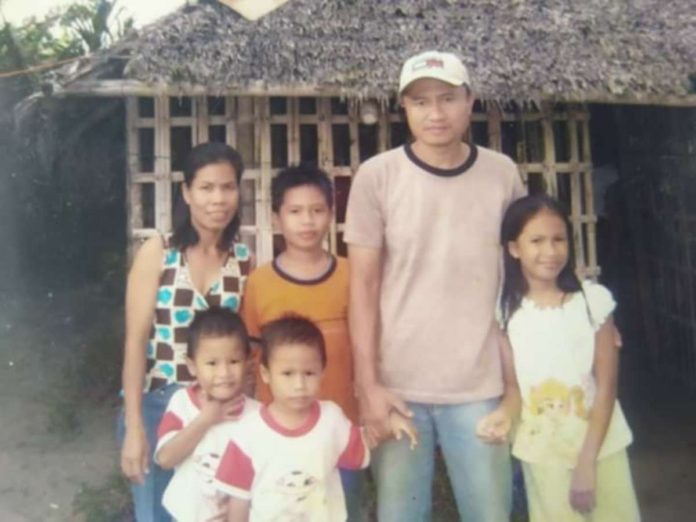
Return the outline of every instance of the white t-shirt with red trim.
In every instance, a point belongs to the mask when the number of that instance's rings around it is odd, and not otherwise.
[[[260,408],[260,403],[253,399],[246,398],[241,408],[239,420],[220,423],[210,428],[196,447],[192,454],[179,465],[163,496],[163,505],[178,522],[193,522],[215,520],[224,520],[227,500],[212,484],[222,455],[229,442],[239,428],[243,419]],[[177,391],[172,397],[158,428],[158,441],[155,453],[155,461],[161,448],[200,414],[199,385],[193,385]]]
[[[274,521],[341,522],[346,520],[346,508],[338,468],[361,469],[369,465],[369,452],[359,428],[351,423],[335,403],[328,401],[316,401],[305,425],[293,430],[284,429],[272,417],[268,407],[264,407],[244,418],[224,454],[216,475],[215,485],[226,494],[251,501],[249,522]]]

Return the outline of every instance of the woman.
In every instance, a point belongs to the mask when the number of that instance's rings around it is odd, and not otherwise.
[[[182,384],[187,384],[193,380],[185,365],[187,329],[196,311],[213,306],[223,306],[237,311],[246,277],[251,266],[248,247],[235,241],[239,228],[239,185],[243,171],[242,157],[229,146],[219,143],[204,143],[191,150],[184,169],[183,200],[179,200],[174,219],[174,233],[169,237],[154,237],[146,241],[138,251],[129,274],[126,297],[126,333],[123,378],[124,410],[119,423],[119,437],[122,441],[121,466],[124,475],[131,480],[136,520],[142,522],[171,520],[161,504],[162,495],[172,474],[152,462],[152,453],[155,447],[157,427],[171,395]]]

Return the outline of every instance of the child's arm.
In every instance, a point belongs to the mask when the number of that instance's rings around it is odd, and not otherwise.
[[[500,347],[504,386],[504,395],[496,410],[482,418],[477,424],[476,433],[484,442],[497,444],[507,441],[514,421],[519,415],[521,404],[520,392],[516,376],[512,351],[509,340],[506,335],[500,333]]]
[[[402,415],[394,409],[390,414],[389,418],[392,434],[395,439],[400,440],[405,435],[410,441],[410,447],[413,451],[417,445],[419,441],[417,430],[411,419]]]
[[[228,503],[228,515],[227,522],[248,522],[249,518],[250,505],[250,501],[230,496]]]
[[[596,472],[597,458],[607,432],[611,419],[616,398],[619,357],[619,349],[615,342],[615,329],[612,317],[610,315],[595,335],[595,346],[593,371],[596,383],[596,392],[588,422],[588,428],[583,445],[580,451],[576,467],[573,474],[570,493],[570,503],[575,510],[583,513],[591,511],[595,504]]]
[[[207,431],[215,424],[228,420],[234,420],[238,417],[240,402],[245,399],[241,395],[227,402],[209,400],[201,393],[202,406],[199,415],[190,423],[184,427],[158,450],[155,456],[157,463],[164,469],[171,469],[178,465],[192,453]]]

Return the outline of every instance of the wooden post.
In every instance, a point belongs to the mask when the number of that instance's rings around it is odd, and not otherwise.
[[[137,98],[129,95],[126,99],[126,153],[127,157],[126,186],[126,209],[127,215],[128,261],[129,267],[136,250],[134,231],[143,227],[142,190],[142,185],[134,182],[134,178],[139,170],[139,145],[137,121],[138,113]]]
[[[192,99],[192,131],[193,145],[204,143],[209,141],[209,130],[210,122],[207,99],[207,96],[198,96]]]
[[[247,168],[254,168],[258,166],[259,153],[258,148],[259,139],[258,132],[258,126],[255,117],[253,105],[253,98],[249,97],[239,97],[236,104],[237,108],[236,129],[236,143],[238,150],[243,157]]]
[[[299,120],[299,98],[295,97],[287,98],[287,108],[288,108],[286,129],[287,127],[287,156],[289,165],[295,165],[299,163],[301,154],[300,153],[300,133],[299,129],[300,125]]]
[[[336,177],[333,168],[333,145],[331,121],[331,115],[330,98],[326,97],[321,97],[316,99],[317,115],[317,132],[318,142],[317,146],[318,154],[319,167],[326,171],[334,182]],[[335,254],[337,250],[337,236],[336,215],[334,211],[334,215],[330,225],[327,248]],[[333,204],[335,211],[335,198]]]
[[[257,213],[257,260],[259,264],[269,261],[273,258],[273,232],[270,194],[272,174],[271,155],[270,105],[270,97],[259,97],[254,99],[255,112],[259,139],[258,148],[260,156],[259,161],[260,172],[257,196],[257,200],[260,204],[260,213]]]
[[[543,174],[546,186],[547,193],[554,197],[558,197],[558,191],[556,175],[556,163],[555,144],[553,126],[553,116],[551,104],[544,103],[542,107],[542,112],[543,116],[541,120],[544,143],[544,151]]]
[[[171,157],[169,103],[169,98],[165,96],[158,96],[155,100],[155,213],[155,226],[160,233],[169,233],[172,227],[171,204]]]
[[[588,249],[587,262],[588,269],[593,270],[592,276],[597,277],[600,273],[600,269],[597,262],[596,227],[597,218],[595,213],[591,163],[592,159],[591,154],[590,129],[589,122],[590,114],[586,107],[584,107],[584,117],[582,121],[582,134],[583,138],[582,155],[582,159],[584,163],[591,166],[583,172],[584,180],[584,188],[585,192],[584,197],[586,204],[585,213],[587,217],[587,245]]]
[[[384,104],[379,104],[379,113],[377,125],[378,125],[378,154],[389,149],[391,140],[391,125],[389,115],[388,105]]]
[[[579,150],[576,113],[570,110],[566,123],[568,127],[568,135],[570,155],[570,172],[566,175],[570,176],[571,198],[570,218],[573,228],[573,237],[575,249],[577,270],[580,274],[584,275],[588,267],[588,261],[585,255],[583,238],[582,199],[579,165]]]
[[[237,143],[237,127],[236,123],[237,117],[237,98],[232,96],[227,96],[225,99],[225,117],[226,139],[226,143],[237,150],[238,146]]]
[[[500,108],[495,102],[487,103],[488,106],[487,111],[487,120],[489,147],[496,151],[502,151],[502,135],[501,126],[502,116]]]

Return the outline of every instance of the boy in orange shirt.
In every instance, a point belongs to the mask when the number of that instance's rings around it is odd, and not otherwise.
[[[326,342],[327,363],[318,398],[333,401],[338,404],[353,423],[358,423],[358,410],[353,388],[353,364],[347,324],[349,277],[347,260],[333,255],[323,249],[323,243],[330,226],[333,212],[333,185],[327,174],[318,168],[308,165],[285,168],[272,181],[272,206],[274,222],[284,237],[286,248],[277,258],[253,271],[246,281],[241,313],[251,336],[258,337],[261,329],[265,324],[289,314],[297,314],[312,320],[321,330]],[[340,470],[345,494],[349,520],[361,520],[364,484],[364,471]],[[257,377],[256,397],[267,405],[272,398],[268,387]]]

